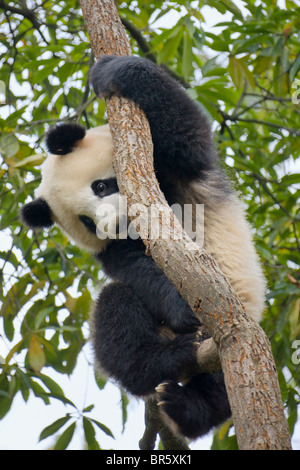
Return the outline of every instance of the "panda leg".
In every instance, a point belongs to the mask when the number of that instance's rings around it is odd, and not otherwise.
[[[95,306],[91,328],[93,340],[93,344],[96,360],[102,370],[118,382],[129,392],[137,396],[143,396],[154,392],[157,385],[164,380],[178,380],[182,371],[195,365],[196,357],[196,334],[191,333],[177,336],[173,339],[162,338],[152,317],[130,287],[121,282],[114,282],[103,288]]]
[[[161,384],[156,388],[157,392],[159,405],[162,412],[166,417],[166,421],[179,433],[191,439],[202,436],[209,432],[212,428],[219,425],[231,416],[231,412],[226,391],[222,372],[211,374],[200,374],[192,378],[185,386],[181,386],[177,383],[173,381],[168,381]]]

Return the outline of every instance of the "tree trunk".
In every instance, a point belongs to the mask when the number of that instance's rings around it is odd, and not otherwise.
[[[156,211],[155,217],[159,220],[162,214],[167,214],[172,220],[170,237],[153,241],[148,236],[146,214],[144,221],[139,217],[138,231],[145,244],[147,251],[166,275],[171,280],[211,334],[216,345],[224,375],[239,447],[241,449],[291,449],[290,437],[283,409],[275,365],[268,339],[260,326],[247,316],[244,308],[231,286],[212,257],[205,252],[189,239],[168,206],[160,190],[153,171],[152,144],[149,124],[143,113],[132,103],[122,98],[113,98],[106,101],[108,117],[115,148],[115,160],[114,165],[120,192],[127,196],[129,209],[132,204],[140,204],[149,211]],[[120,20],[113,0],[80,0],[85,22],[94,55],[98,58],[104,54],[130,55],[131,51],[123,26]]]

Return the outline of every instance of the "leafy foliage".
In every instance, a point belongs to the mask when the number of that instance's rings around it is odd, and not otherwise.
[[[300,177],[299,151],[300,143],[300,33],[300,9],[296,1],[267,0],[258,4],[253,0],[240,2],[207,0],[199,1],[125,1],[117,2],[120,15],[129,35],[133,51],[169,68],[212,118],[216,142],[223,163],[247,206],[249,218],[255,229],[257,245],[268,280],[268,301],[263,326],[270,338],[278,370],[283,399],[288,413],[291,433],[296,422],[300,379],[299,354],[294,354],[300,338],[299,314],[300,308],[300,266],[299,199]],[[94,289],[103,283],[103,275],[90,256],[81,252],[56,229],[46,232],[28,230],[20,224],[18,212],[21,205],[31,198],[40,180],[40,166],[45,156],[42,141],[45,132],[51,124],[63,119],[73,119],[89,127],[104,123],[104,103],[96,100],[89,88],[88,72],[93,60],[78,1],[8,1],[0,1],[1,46],[0,51],[1,68],[0,94],[3,98],[0,112],[1,148],[0,191],[1,197],[0,222],[3,233],[0,252],[1,298],[0,314],[3,326],[2,371],[0,377],[0,418],[4,417],[14,404],[15,396],[20,393],[26,402],[31,394],[49,404],[53,399],[65,402],[72,411],[42,430],[41,439],[59,433],[55,448],[62,449],[68,447],[78,423],[82,424],[88,449],[100,448],[95,429],[111,435],[111,431],[103,424],[90,417],[91,407],[80,410],[68,399],[59,384],[51,378],[51,369],[63,375],[72,375],[80,353],[88,339],[87,320]],[[236,443],[229,426],[224,425],[214,437],[213,448],[236,448]],[[207,20],[218,15],[220,21],[216,28],[208,27]],[[121,406],[125,423],[127,416],[127,398],[123,395]],[[106,383],[98,380],[100,390]]]

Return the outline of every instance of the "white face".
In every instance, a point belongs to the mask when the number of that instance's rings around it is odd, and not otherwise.
[[[99,227],[99,214],[103,205],[112,207],[111,217],[118,217],[120,194],[115,192],[102,198],[95,194],[92,188],[92,182],[116,177],[112,167],[113,151],[113,145],[109,127],[106,125],[88,130],[84,138],[77,142],[75,149],[68,155],[49,155],[42,166],[42,182],[36,192],[36,197],[42,197],[48,204],[52,212],[53,221],[59,225],[69,238],[73,240],[80,246],[92,252],[99,252],[107,245],[107,239],[102,240],[95,234],[91,233],[79,218],[81,216],[89,217]]]

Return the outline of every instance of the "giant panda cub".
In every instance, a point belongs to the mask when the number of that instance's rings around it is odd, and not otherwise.
[[[196,374],[186,383],[181,380],[187,370],[195,370],[198,321],[190,308],[150,256],[145,254],[145,246],[139,238],[102,237],[97,229],[97,214],[103,206],[112,208],[111,216],[115,219],[122,216],[118,211],[120,196],[112,164],[113,146],[109,126],[103,126],[87,130],[75,123],[63,123],[49,130],[46,141],[49,153],[42,170],[42,181],[37,191],[35,200],[22,207],[22,219],[32,228],[49,227],[55,223],[80,246],[94,253],[112,282],[102,289],[92,311],[92,335],[96,362],[103,371],[133,395],[144,397],[156,392],[161,412],[180,434],[193,438],[203,435],[231,416],[222,373]],[[116,95],[132,100],[144,111],[149,121],[154,147],[154,167],[160,187],[170,205],[204,204],[204,247],[216,260],[242,301],[248,314],[259,322],[264,305],[265,282],[242,206],[219,165],[212,139],[210,126],[204,112],[168,74],[149,61],[136,57],[104,56],[91,70],[91,82],[97,95],[107,98]],[[172,337],[160,335],[162,324],[177,334]]]

